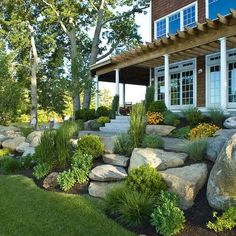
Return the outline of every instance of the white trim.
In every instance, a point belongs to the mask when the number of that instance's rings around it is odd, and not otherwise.
[[[169,31],[167,31],[167,29],[169,30],[169,18],[170,16],[175,14],[179,12],[180,12],[180,29],[181,31],[184,30],[184,23],[183,16],[183,12],[185,9],[195,5],[195,19],[197,23],[198,21],[198,1],[196,1],[194,2],[189,4],[181,8],[177,9],[177,10],[154,21],[154,38],[157,39],[157,32],[156,23],[161,20],[166,19],[166,32],[166,36],[168,36]]]
[[[221,107],[224,111],[225,110],[227,109],[228,97],[227,91],[228,85],[228,80],[227,71],[228,73],[227,66],[228,66],[227,59],[227,41],[225,37],[219,39],[220,43],[220,53],[221,57],[220,62],[220,69],[221,67],[220,74],[221,78],[220,83],[221,91],[220,89]]]
[[[171,107],[170,106],[170,70],[169,55],[167,54],[165,55],[164,56],[164,79],[165,91],[164,100],[167,108]]]
[[[152,19],[153,21],[152,17],[153,19],[152,8],[153,10],[152,6],[152,4],[153,6],[152,1],[150,1],[150,20],[149,24],[150,26],[150,42],[154,41],[153,40],[153,36],[155,35],[155,30],[153,33],[152,28]]]
[[[208,20],[209,18],[209,0],[205,0],[205,14],[207,15],[205,15]]]

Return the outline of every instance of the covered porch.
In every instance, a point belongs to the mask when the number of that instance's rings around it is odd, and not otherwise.
[[[231,14],[224,16],[219,15],[215,21],[207,20],[203,23],[196,23],[196,27],[192,28],[188,28],[173,35],[142,45],[118,55],[114,56],[107,60],[96,64],[91,67],[91,72],[95,78],[96,86],[96,107],[99,107],[99,81],[110,82],[114,82],[116,87],[116,94],[120,95],[119,83],[123,83],[123,94],[125,94],[125,84],[129,84],[149,86],[154,83],[155,93],[155,100],[163,100],[168,108],[172,110],[177,110],[190,105],[206,109],[213,106],[219,107],[224,110],[236,109],[236,52],[232,49],[236,49],[236,11],[231,9]],[[119,103],[125,104],[124,95]]]

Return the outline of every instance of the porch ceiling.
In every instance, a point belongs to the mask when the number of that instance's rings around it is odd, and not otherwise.
[[[164,61],[163,56],[168,53],[170,57],[170,63],[172,63],[198,57],[199,56],[207,55],[219,51],[220,47],[219,39],[223,37],[227,37],[227,48],[236,48],[236,10],[231,10],[230,14],[226,16],[217,15],[218,17],[215,21],[207,20],[203,23],[197,23],[196,28],[187,28],[183,31],[178,32],[174,35],[169,34],[169,37],[162,38],[159,40],[155,40],[151,43],[147,43],[143,45],[140,45],[135,48],[115,56],[104,62],[95,64],[96,65],[91,66],[91,71],[93,75],[99,75],[99,80],[102,81],[114,82],[114,69],[121,69],[121,75],[120,82],[122,83],[148,85],[149,75],[149,68],[156,67],[163,65]]]

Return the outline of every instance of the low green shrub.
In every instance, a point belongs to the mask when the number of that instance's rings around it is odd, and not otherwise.
[[[139,226],[147,222],[150,217],[150,213],[152,210],[155,199],[152,197],[136,191],[131,191],[126,187],[122,186],[113,189],[107,193],[105,200],[105,206],[110,215],[117,218],[118,221],[128,226]]]
[[[99,128],[103,126],[102,125],[96,121],[96,122],[91,124],[91,130],[94,131],[99,131]]]
[[[172,137],[176,138],[187,139],[189,138],[189,134],[191,129],[190,126],[187,126],[183,127],[179,129],[174,130],[171,135]]]
[[[74,172],[73,174],[72,170],[67,170],[69,171],[65,171],[58,174],[57,181],[60,186],[60,188],[64,191],[68,191],[75,185],[76,181],[74,176]]]
[[[162,101],[155,101],[151,103],[148,109],[149,112],[157,112],[164,113],[167,109],[167,108],[164,102]]]
[[[75,181],[75,183],[83,184],[85,183],[89,180],[88,176],[88,172],[84,170],[77,168],[73,168],[72,171]]]
[[[0,173],[5,174],[13,174],[20,170],[21,170],[22,166],[21,167],[21,162],[17,159],[9,157],[5,157],[0,159]]]
[[[99,137],[95,135],[85,135],[81,137],[80,138],[78,141],[78,145],[77,150],[81,151],[84,154],[92,155],[94,158],[98,158],[99,157],[103,154],[105,149],[104,145]]]
[[[204,139],[199,139],[192,141],[188,144],[186,148],[186,152],[188,153],[190,159],[194,160],[195,161],[199,161],[203,160],[204,157],[206,153],[207,145],[207,141]]]
[[[158,203],[151,216],[151,224],[155,227],[156,231],[162,235],[167,236],[169,236],[177,234],[184,228],[185,218],[183,211],[179,209],[178,204],[177,196],[173,193],[165,192],[166,191],[161,191],[161,192],[158,199]]]
[[[84,154],[80,151],[78,149],[73,156],[72,159],[71,167],[74,168],[78,168],[83,170],[87,172],[88,174],[91,169],[93,165],[93,157],[92,155]]]
[[[109,117],[110,113],[110,109],[108,107],[104,106],[100,106],[100,108],[99,106],[96,112],[96,116],[99,117]]]
[[[97,121],[99,123],[104,126],[105,124],[110,122],[110,118],[107,116],[102,116],[98,118]]]
[[[140,103],[133,106],[130,115],[130,126],[129,133],[131,138],[132,144],[133,142],[134,147],[141,147],[143,138],[145,133],[144,116],[145,111],[144,106],[142,103]]]
[[[163,123],[166,125],[169,125],[176,126],[180,124],[180,121],[178,115],[168,110],[169,111],[165,111],[164,114],[164,119]]]
[[[95,109],[82,109],[78,111],[77,111],[75,115],[75,119],[78,120],[80,119],[84,121],[93,120],[97,117],[96,116]]]
[[[45,163],[41,164],[39,164],[35,166],[33,170],[34,170],[33,173],[34,177],[39,180],[40,179],[41,179],[47,176],[49,173],[51,169],[51,166],[49,164]]]
[[[212,120],[214,124],[220,127],[224,126],[223,125],[224,120],[225,118],[223,110],[219,108],[212,108],[210,109],[209,110],[209,116],[211,120]]]
[[[4,149],[0,149],[0,158],[7,156],[10,154],[11,154],[11,150],[6,148],[2,148]]]
[[[116,154],[124,155],[130,157],[134,148],[131,140],[130,135],[126,134],[121,134],[117,136],[116,135],[113,150],[113,152]]]
[[[142,147],[147,148],[163,148],[164,146],[164,141],[160,136],[156,135],[145,135],[142,143]]]
[[[152,102],[154,102],[154,86],[149,86],[149,88],[148,86],[146,90],[145,101],[145,111],[147,112]]]
[[[236,207],[231,207],[225,211],[221,216],[218,216],[217,212],[213,212],[213,218],[215,218],[215,222],[213,222],[209,221],[207,225],[208,228],[213,230],[218,233],[226,230],[231,230],[236,227]]]
[[[25,169],[29,169],[33,168],[33,167],[35,163],[32,156],[30,155],[23,157],[20,159],[22,167]]]
[[[142,166],[136,169],[134,169],[130,171],[129,175],[125,181],[126,186],[130,189],[148,195],[157,195],[159,194],[161,190],[166,190],[167,186],[164,181],[162,177],[157,171],[156,169],[151,167],[150,165],[145,165],[147,166]]]
[[[198,108],[194,107],[189,107],[189,108],[183,111],[183,114],[186,120],[191,127],[196,125],[200,123],[203,119],[203,117],[202,113]]]

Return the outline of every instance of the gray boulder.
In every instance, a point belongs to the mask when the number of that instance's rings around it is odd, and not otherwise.
[[[46,189],[55,189],[58,185],[59,187],[58,181],[57,183],[58,172],[54,172],[50,173],[44,180],[43,183],[43,187]]]
[[[6,136],[0,134],[0,146],[3,144],[1,143],[8,139]]]
[[[159,170],[164,170],[168,168],[180,166],[184,164],[186,157],[187,159],[187,155],[186,153],[182,153],[168,152],[160,149],[142,148],[135,148],[130,159],[129,172],[132,170],[144,165],[148,165],[148,163],[151,167],[156,168]]]
[[[230,129],[236,129],[236,116],[232,116],[234,117],[230,117],[225,120],[223,124],[225,128]]]
[[[37,146],[40,144],[42,133],[43,135],[43,131],[34,131],[28,135],[26,141],[30,143],[30,146],[36,147]]]
[[[97,122],[94,120],[90,120],[85,122],[84,123],[84,129],[87,130],[93,130],[94,124],[95,126]]]
[[[105,154],[104,153],[103,158],[104,163],[118,166],[127,167],[128,165],[129,158],[127,157],[115,154]]]
[[[21,143],[25,142],[25,137],[20,136],[22,137],[17,137],[10,139],[8,139],[2,143],[3,148],[7,148],[11,150],[12,151],[16,151],[16,149]]]
[[[35,147],[28,147],[22,155],[22,157],[31,156],[33,156],[35,153]]]
[[[226,143],[218,157],[212,169],[208,180],[207,191],[207,198],[209,203],[213,208],[218,209],[224,210],[233,205],[236,205],[236,135],[235,133],[227,143]]]
[[[164,136],[168,136],[175,128],[176,130],[176,127],[167,125],[147,125],[146,128],[146,134],[155,135]]]
[[[25,142],[23,142],[16,147],[16,151],[19,153],[24,153],[29,147],[29,143]]]
[[[159,172],[162,176],[168,186],[170,191],[178,194],[180,198],[180,205],[183,210],[187,209],[193,206],[196,196],[199,191],[204,185],[207,179],[207,173],[208,173],[206,164],[193,164],[193,165],[177,168],[173,168],[163,171]]]
[[[7,137],[8,138],[13,138],[22,136],[22,134],[19,128],[12,126],[7,126],[9,127],[4,126],[0,126],[0,134],[1,134]]]
[[[91,180],[104,182],[111,181],[119,181],[124,179],[127,177],[127,173],[125,169],[122,167],[115,166],[107,164],[103,165],[100,165],[91,170],[89,177]]]

